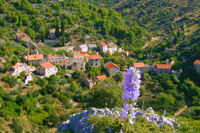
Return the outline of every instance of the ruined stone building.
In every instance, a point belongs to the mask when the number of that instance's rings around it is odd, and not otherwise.
[[[78,56],[78,55],[73,56],[75,57],[66,57],[65,55],[59,56],[52,56],[48,55],[47,57],[47,61],[49,61],[54,64],[59,65],[61,67],[66,69],[69,68],[80,70],[85,70],[85,65],[84,56],[82,55]]]

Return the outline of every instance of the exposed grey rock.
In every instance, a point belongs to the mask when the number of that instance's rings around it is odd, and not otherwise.
[[[62,132],[64,131],[71,130],[75,133],[92,133],[93,131],[94,125],[92,124],[91,126],[87,120],[93,116],[101,117],[106,116],[111,117],[109,116],[116,117],[114,118],[120,117],[120,112],[116,110],[112,109],[111,110],[107,108],[101,109],[91,108],[91,109],[87,111],[85,110],[78,114],[74,114],[69,117],[69,120],[68,120],[64,122],[60,125],[58,127],[58,132]],[[175,123],[176,122],[174,118],[169,118],[155,114],[154,115],[154,110],[150,107],[146,109],[147,114],[137,108],[133,108],[132,110],[136,112],[136,117],[138,116],[142,116],[148,121],[151,123],[158,125],[161,129],[165,123],[171,126],[172,128],[177,129],[177,127]],[[113,130],[111,129],[111,127],[109,131]]]
[[[152,107],[150,107],[145,110],[149,113],[154,114],[154,109],[153,111]]]

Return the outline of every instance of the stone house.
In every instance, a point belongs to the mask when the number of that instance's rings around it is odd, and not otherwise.
[[[172,69],[172,74],[176,75],[176,76],[179,80],[181,73],[180,72],[173,70]]]
[[[138,70],[142,73],[140,74],[144,74],[144,73],[149,71],[149,65],[142,63],[144,62],[140,62],[138,63],[134,63],[134,68],[135,66],[136,70]]]
[[[107,52],[107,44],[103,42],[99,44],[101,45],[98,46],[100,52]]]
[[[196,60],[193,64],[194,70],[195,68],[196,73],[200,73],[200,60]]]
[[[120,71],[120,67],[119,67],[115,64],[111,62],[107,62],[104,66],[106,70],[106,71],[109,75],[111,77],[115,75],[116,75],[116,73]]]
[[[25,58],[28,62],[29,66],[30,64],[33,65],[37,63],[40,64],[42,63],[44,58],[43,59],[43,54],[39,54],[37,55],[31,55],[25,56]]]
[[[23,63],[16,63],[13,67],[12,65],[10,72],[12,76],[16,76],[20,74],[22,72],[29,70],[30,68],[27,64]]]
[[[109,43],[108,46],[107,50],[111,55],[115,52],[117,51],[118,46],[117,45],[113,43]]]
[[[176,49],[176,47],[171,48],[167,48],[166,46],[165,51],[165,53],[172,52],[174,52]]]
[[[40,52],[36,49],[30,51],[30,55],[38,55],[39,53]]]
[[[149,60],[153,59],[153,54],[151,53],[149,54],[147,54],[147,60]]]
[[[85,44],[81,45],[78,47],[78,50],[85,52],[89,51],[88,50],[88,46]]]
[[[49,31],[50,33],[49,34],[51,39],[56,40],[57,36],[56,38],[55,31],[55,29],[50,29]]]
[[[75,60],[75,61],[72,66],[72,69],[79,70],[85,70],[85,66],[84,55],[76,55],[74,56]]]
[[[35,43],[34,43],[31,41],[30,40],[27,46],[27,48],[31,49],[35,49],[36,47]]]
[[[59,56],[53,56],[49,54],[46,59],[46,61],[48,61],[57,65],[58,65],[63,68],[67,69],[69,67],[73,69],[81,70],[85,70],[85,65],[84,56],[82,55],[76,55],[73,57],[66,57],[65,55]]]
[[[157,64],[156,66],[156,70],[157,74],[167,73],[170,74],[171,72],[171,65],[167,64]]]
[[[90,89],[92,89],[96,84],[96,82],[92,79],[86,79],[84,82],[85,85]]]
[[[89,57],[88,64],[89,66],[93,66],[100,67],[101,65],[101,55],[89,55],[88,59]]]
[[[88,44],[88,47],[90,51],[92,51],[97,48],[96,44]]]
[[[44,43],[51,46],[54,46],[58,43],[57,40],[55,40],[45,39]]]
[[[123,51],[123,53],[126,57],[127,56],[129,55],[129,51]]]
[[[105,75],[100,75],[102,76],[96,76],[95,78],[91,79],[86,79],[84,82],[85,85],[90,89],[91,89],[99,82],[101,82],[107,78]]]
[[[20,31],[21,32],[17,33],[16,37],[18,41],[23,41],[30,42],[31,40],[31,38],[26,34]]]
[[[41,76],[50,77],[52,75],[57,73],[58,72],[58,68],[49,62],[46,62],[37,67],[37,73]]]

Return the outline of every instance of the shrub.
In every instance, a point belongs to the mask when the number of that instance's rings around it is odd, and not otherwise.
[[[43,78],[44,79],[40,79],[35,83],[41,87],[45,86],[48,82],[47,80]]]
[[[9,82],[9,76],[5,76],[2,78],[2,82],[3,81],[7,83]]]

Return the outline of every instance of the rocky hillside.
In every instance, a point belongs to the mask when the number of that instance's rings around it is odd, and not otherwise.
[[[112,109],[104,108],[103,109],[91,108],[91,109],[87,111],[85,110],[78,114],[74,114],[70,116],[68,120],[63,122],[62,124],[58,126],[58,132],[62,132],[67,131],[69,130],[74,132],[75,133],[90,133],[94,132],[96,125],[93,123],[89,122],[91,117],[101,117],[99,118],[106,117],[110,117],[113,119],[120,117],[120,112],[116,110]],[[139,109],[138,108],[134,108],[137,114],[136,117],[142,116],[143,118],[147,120],[147,124],[148,123],[154,124],[161,129],[164,125],[165,124],[169,125],[171,128],[177,130],[176,122],[174,118],[170,118],[162,116],[158,116],[160,115],[154,113],[154,111],[150,106],[146,111],[142,111]],[[109,129],[109,132],[113,131],[112,130],[111,126]]]

